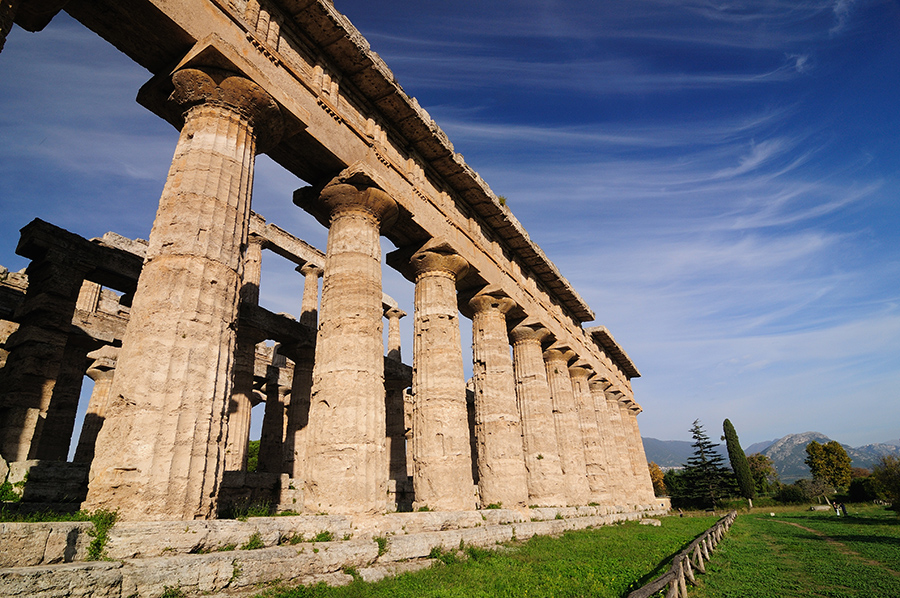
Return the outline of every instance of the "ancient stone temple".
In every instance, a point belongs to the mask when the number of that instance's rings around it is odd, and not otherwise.
[[[421,510],[459,512],[500,506],[527,514],[529,507],[593,507],[635,514],[656,507],[641,441],[631,380],[641,374],[605,327],[588,325],[596,316],[480,176],[468,166],[436,123],[397,83],[388,67],[330,0],[13,0],[0,3],[0,45],[13,23],[38,32],[62,9],[150,72],[137,101],[181,131],[147,243],[109,234],[90,240],[37,219],[23,228],[17,252],[31,261],[25,273],[0,272],[0,453],[18,479],[29,473],[22,500],[60,502],[40,481],[67,488],[67,500],[87,509],[117,510],[121,521],[212,519],[236,500],[265,500],[284,510],[342,516]],[[298,179],[292,202],[329,229],[323,253],[251,211],[255,157],[264,152]],[[292,261],[306,286],[297,301],[298,319],[259,306],[260,268],[268,250]],[[406,314],[382,290],[382,259],[413,283],[413,313]],[[247,450],[252,406],[265,402],[258,471],[247,473]],[[95,380],[73,463],[67,463],[83,376]],[[466,380],[460,328],[460,316],[472,320],[472,377]],[[399,320],[412,321],[415,338],[401,344]],[[399,248],[382,257],[381,236]]]

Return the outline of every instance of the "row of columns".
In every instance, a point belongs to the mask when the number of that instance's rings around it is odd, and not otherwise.
[[[251,351],[260,339],[236,333],[239,303],[258,298],[258,245],[249,236],[250,195],[256,151],[277,142],[283,126],[279,107],[261,87],[240,75],[214,68],[185,68],[175,73],[169,104],[180,113],[184,123],[156,218],[96,444],[85,509],[116,508],[124,519],[213,518],[223,470],[244,467],[245,425],[253,390]],[[402,450],[396,427],[402,426],[402,388],[385,387],[380,234],[398,218],[398,204],[362,169],[349,169],[323,188],[319,199],[331,214],[315,347],[288,348],[296,364],[285,437],[292,476],[304,480],[306,509],[334,513],[377,513],[385,510],[391,466],[388,457]],[[637,455],[640,440],[633,414],[610,385],[592,375],[570,348],[559,345],[543,350],[549,334],[538,322],[527,321],[508,332],[506,315],[515,304],[497,289],[486,289],[472,299],[477,473],[481,506],[579,505],[610,500],[634,505],[650,502],[641,481],[648,471]],[[415,278],[411,456],[416,507],[445,510],[476,509],[458,314],[457,282],[471,266],[447,244],[432,240],[411,257]],[[315,324],[316,271],[308,269],[301,321]],[[400,360],[398,313],[389,313],[388,358]]]

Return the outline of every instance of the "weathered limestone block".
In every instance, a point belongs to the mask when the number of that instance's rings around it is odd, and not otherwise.
[[[602,444],[597,423],[597,417],[588,379],[592,372],[584,366],[570,367],[569,372],[573,388],[576,410],[584,444],[585,464],[590,491],[591,501],[600,504],[609,504],[611,497],[609,491],[609,481],[606,469],[606,456]]]
[[[93,361],[86,373],[94,381],[94,385],[82,426],[73,461],[77,463],[90,463],[94,456],[96,438],[105,418],[106,409],[119,351],[119,348],[109,345],[105,345],[99,349],[86,355]]]
[[[513,341],[514,367],[516,382],[516,391],[523,433],[523,445],[530,505],[545,506],[561,506],[566,504],[565,491],[550,397],[550,391],[543,359],[541,341],[550,334],[539,325],[522,323],[510,332]]]
[[[416,272],[413,361],[413,391],[414,400],[412,456],[414,468],[413,481],[415,492],[414,509],[426,506],[438,510],[473,510],[475,503],[466,399],[466,386],[462,361],[455,282],[468,270],[468,264],[447,245],[433,240],[413,256],[411,262]]]
[[[587,504],[590,500],[590,490],[586,474],[584,444],[575,405],[575,400],[567,364],[576,357],[573,351],[566,349],[550,349],[544,353],[545,364],[553,407],[559,453],[566,491],[567,503],[572,506]]]
[[[257,146],[277,142],[282,124],[279,107],[262,88],[245,78],[217,69],[186,68],[174,73],[170,104],[183,115],[184,123],[155,220],[118,363],[105,423],[98,437],[86,508],[117,508],[122,519],[208,518],[215,515],[217,491],[224,468],[225,418],[233,386],[232,372],[244,248],[248,238],[251,187]]]
[[[307,508],[315,512],[346,513],[382,512],[385,508],[387,489],[385,454],[384,355],[382,313],[380,228],[391,224],[397,216],[397,206],[393,199],[377,187],[362,173],[351,171],[333,181],[322,190],[321,199],[330,210],[331,217],[324,271],[319,332],[317,339],[309,422],[309,446],[311,450],[307,464]]]
[[[506,297],[480,293],[468,301],[475,313],[472,321],[473,337],[473,376],[475,399],[475,432],[478,458],[477,465],[481,507],[498,503],[508,508],[524,509],[528,504],[528,487],[522,439],[522,430],[515,392],[515,381],[505,314],[515,306],[515,302]]]
[[[120,562],[93,562],[91,563],[74,563],[24,568],[0,569],[0,595],[10,598],[123,598],[122,587],[122,571],[124,564]]]
[[[2,541],[0,548],[0,568],[17,567],[25,567],[83,560],[87,546],[91,539],[86,532],[93,527],[90,522],[56,522],[52,523],[0,523],[0,537]]]

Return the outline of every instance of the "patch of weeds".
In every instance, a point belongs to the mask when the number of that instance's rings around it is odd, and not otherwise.
[[[424,506],[420,506],[417,510],[417,512],[429,512],[432,510],[426,505],[422,505]]]
[[[556,520],[560,520],[564,519],[560,512],[557,512],[555,518]]]
[[[93,525],[92,529],[87,532],[93,539],[90,543],[87,550],[86,560],[91,561],[106,559],[105,546],[108,540],[108,532],[114,524],[117,518],[117,512],[103,509],[98,509],[90,515],[90,520]]]
[[[491,503],[489,504],[485,507],[484,508],[488,510],[497,510],[502,509],[502,502],[498,502],[496,503]]]
[[[14,485],[7,480],[4,480],[2,484],[0,484],[0,501],[5,502],[19,502],[21,499],[21,494],[16,491]]]
[[[543,460],[544,458],[542,454],[538,454],[536,458],[538,459],[536,460]]]
[[[588,505],[589,506],[595,507],[600,506],[599,503],[595,502],[589,502]]]
[[[334,535],[331,531],[325,530],[326,531],[319,532],[312,540],[313,543],[320,542],[330,542],[334,540]]]
[[[493,554],[491,551],[480,548],[473,546],[469,546],[465,548],[465,553],[469,561],[482,561],[489,557]]]
[[[176,586],[170,586],[166,585],[163,592],[159,598],[186,598],[186,594],[183,590]]]
[[[314,547],[313,550],[313,552],[317,554],[319,551],[319,549]]]
[[[454,551],[445,551],[441,546],[434,546],[429,553],[428,558],[439,560],[446,565],[454,564],[460,562],[458,554]]]
[[[242,567],[237,561],[233,561],[233,570],[232,575],[228,583],[230,583],[238,579],[242,574]]]
[[[216,549],[216,552],[226,552],[233,551],[237,548],[237,544],[228,544],[221,546]]]
[[[259,532],[258,531],[253,533],[245,544],[241,545],[240,550],[253,550],[260,549],[265,547],[264,543]]]
[[[344,573],[352,577],[354,581],[363,581],[361,576],[356,568],[351,566],[347,566],[342,569]]]
[[[344,541],[348,541],[352,538],[352,534],[350,533],[348,533],[344,535],[342,539]]]
[[[295,534],[290,536],[282,536],[279,540],[279,545],[294,545],[304,542],[303,534]]]
[[[378,557],[382,556],[387,550],[388,541],[386,537],[381,536],[373,538],[378,546]]]

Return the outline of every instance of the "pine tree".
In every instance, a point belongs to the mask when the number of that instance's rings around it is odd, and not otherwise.
[[[716,502],[727,495],[729,485],[728,472],[724,466],[724,458],[714,450],[719,444],[711,442],[698,418],[692,423],[691,432],[694,441],[692,445],[694,452],[684,466],[683,478],[685,486],[685,498],[698,506],[705,507],[714,507]]]
[[[750,508],[752,508],[752,499],[756,496],[754,480],[752,476],[747,458],[743,450],[740,445],[736,431],[729,419],[725,419],[723,423],[724,438],[732,470],[735,476],[741,495],[748,500]]]

